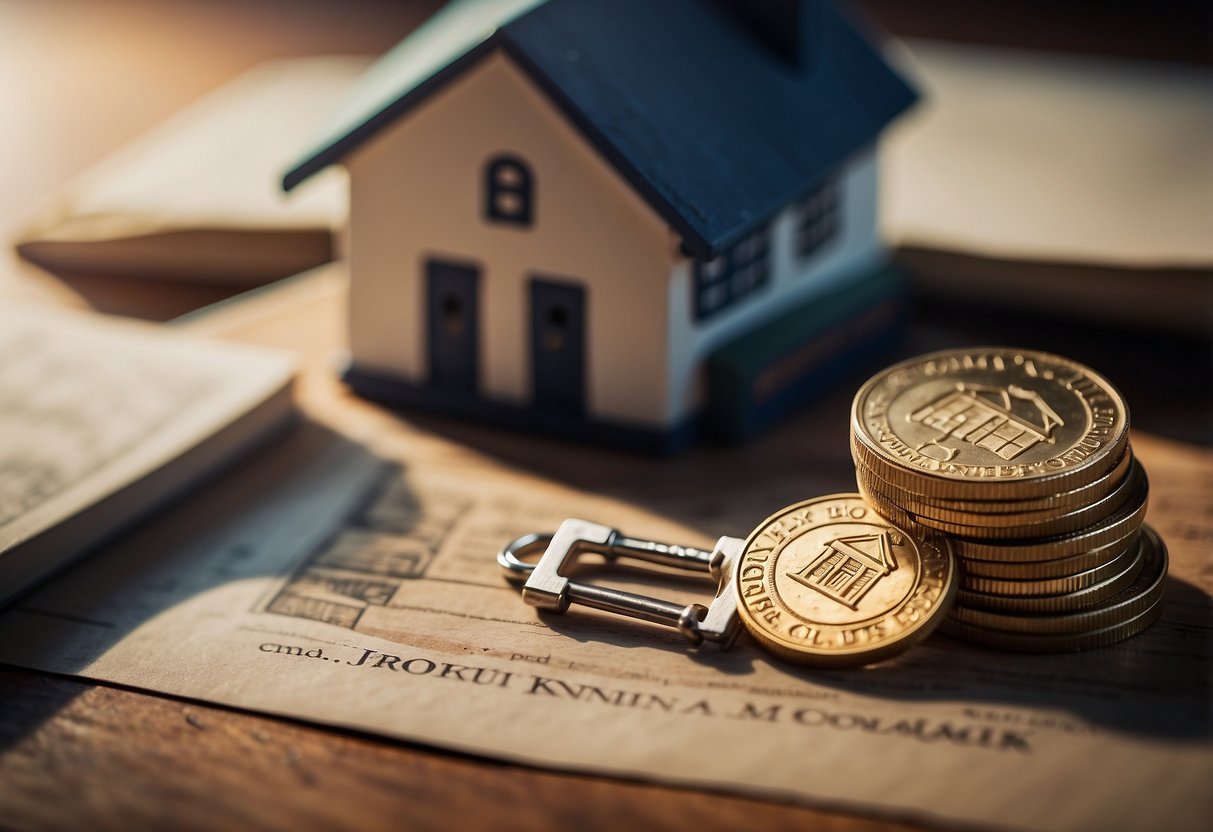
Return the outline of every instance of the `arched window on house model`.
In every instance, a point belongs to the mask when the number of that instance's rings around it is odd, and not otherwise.
[[[486,219],[492,222],[511,224],[523,227],[532,226],[534,213],[533,175],[527,163],[517,155],[501,154],[488,160],[484,169],[484,214]]]

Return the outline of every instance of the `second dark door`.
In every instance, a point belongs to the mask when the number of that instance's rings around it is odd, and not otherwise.
[[[538,409],[573,416],[583,416],[585,409],[585,290],[579,285],[542,279],[533,279],[530,285],[533,404]]]

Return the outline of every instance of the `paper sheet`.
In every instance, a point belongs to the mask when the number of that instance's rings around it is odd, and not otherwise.
[[[574,515],[612,524],[628,533],[706,547],[722,529],[691,529],[617,499],[588,494],[467,452],[434,453],[414,437],[383,435],[370,446],[351,441],[331,427],[310,423],[191,502],[96,557],[0,617],[0,660],[524,762],[662,780],[920,819],[1026,830],[1203,829],[1213,817],[1210,688],[1209,459],[1199,456],[1186,463],[1159,439],[1134,438],[1143,461],[1166,458],[1169,473],[1156,487],[1153,521],[1172,545],[1173,566],[1164,617],[1143,635],[1110,649],[1064,656],[1021,656],[980,649],[938,635],[894,662],[861,670],[813,672],[781,664],[744,639],[732,652],[692,649],[676,633],[590,611],[540,616],[501,578],[493,554],[508,540]],[[624,574],[623,584],[674,598],[709,597],[709,582],[646,583],[640,575]]]

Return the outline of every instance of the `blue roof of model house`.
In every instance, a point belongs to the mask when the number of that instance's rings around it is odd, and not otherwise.
[[[287,190],[343,157],[453,77],[499,46],[518,63],[564,114],[677,232],[692,253],[704,257],[718,254],[806,192],[851,153],[873,141],[886,124],[915,100],[915,93],[846,17],[825,0],[803,0],[798,22],[804,58],[792,61],[759,36],[725,0],[466,0],[450,4],[376,63],[359,83],[347,105],[317,148],[283,177]]]

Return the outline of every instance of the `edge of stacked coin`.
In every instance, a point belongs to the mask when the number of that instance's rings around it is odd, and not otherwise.
[[[1168,555],[1161,537],[1143,521],[1148,503],[1149,482],[1128,441],[1128,410],[1116,389],[1088,367],[1045,353],[1005,348],[978,348],[929,354],[891,367],[869,380],[856,395],[852,411],[851,447],[860,492],[886,519],[946,539],[960,567],[960,592],[940,630],[960,638],[998,648],[1030,652],[1057,652],[1101,647],[1144,630],[1160,614]]]

